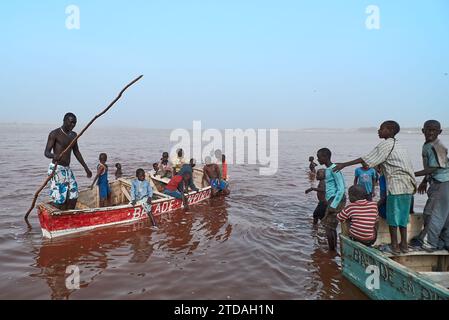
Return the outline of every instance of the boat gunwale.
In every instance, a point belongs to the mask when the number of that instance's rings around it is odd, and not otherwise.
[[[94,208],[81,209],[65,210],[59,210],[55,207],[51,205],[51,202],[43,202],[38,204],[38,209],[43,208],[47,211],[49,215],[54,216],[63,216],[72,215],[87,214],[96,213],[100,211],[104,211],[104,212],[124,209],[136,207],[131,204],[126,204],[117,206],[113,206]],[[157,204],[174,200],[176,200],[176,198],[167,195],[167,198],[162,198],[152,201],[152,204]],[[198,191],[192,191],[187,194],[187,196],[195,195],[195,194],[204,192],[211,188],[209,185],[208,187],[202,188]]]
[[[342,234],[340,234],[340,243],[342,247],[344,242],[350,243],[350,245],[368,253],[374,256],[374,258],[387,265],[390,265],[404,276],[411,276],[413,279],[415,281],[422,285],[433,287],[449,298],[449,289],[433,281],[416,271],[406,266],[401,264],[377,249],[367,246],[357,242]],[[343,271],[349,269],[344,267],[344,260],[348,258],[348,256],[343,254],[343,248],[341,248],[342,266],[342,272],[347,278],[350,273]],[[368,295],[373,292],[366,288],[362,288],[356,284],[360,289]],[[423,251],[423,255],[427,255],[427,252]],[[349,277],[351,281],[352,279]]]

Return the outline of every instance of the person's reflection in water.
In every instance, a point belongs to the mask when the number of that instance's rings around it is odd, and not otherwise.
[[[191,211],[187,214],[181,210],[176,211],[163,220],[165,222],[160,225],[162,232],[166,234],[165,238],[158,243],[158,247],[170,252],[179,253],[184,252],[188,255],[193,253],[197,249],[201,242],[212,240],[224,242],[230,237],[232,231],[232,227],[229,223],[223,231],[223,227],[228,221],[228,216],[226,208],[226,202],[225,197],[217,197],[200,204],[193,206]]]
[[[219,197],[213,198],[210,201],[209,207],[203,212],[201,222],[201,227],[199,230],[206,229],[205,236],[208,240],[214,239],[217,241],[224,242],[228,240],[232,232],[232,225],[228,223],[228,215],[226,205],[226,201],[225,197]],[[226,224],[226,226],[223,230],[223,228]],[[206,212],[211,211],[213,212]]]
[[[143,221],[136,223],[133,227],[134,236],[130,238],[131,247],[133,254],[129,261],[131,263],[145,263],[151,256],[153,252],[153,245],[151,244],[152,236],[152,232],[148,230],[149,229],[144,226],[148,227],[149,221]]]
[[[53,240],[44,242],[40,248],[36,248],[33,252],[35,255],[35,265],[40,271],[29,276],[44,279],[47,283],[51,291],[51,299],[69,299],[71,295],[78,290],[68,288],[66,282],[71,274],[66,272],[69,266],[79,267],[80,281],[79,285],[80,289],[87,288],[108,266],[108,262],[111,258],[111,252],[116,249],[122,247],[129,247],[133,253],[129,261],[132,262],[142,263],[147,261],[153,252],[153,248],[151,242],[151,224],[146,220],[130,225],[103,229],[86,233],[86,234]]]

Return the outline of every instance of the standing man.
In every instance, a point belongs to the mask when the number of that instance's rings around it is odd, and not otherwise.
[[[92,173],[86,164],[81,154],[77,143],[67,152],[61,156],[61,154],[78,135],[72,131],[75,127],[77,122],[76,116],[72,113],[67,113],[64,117],[62,127],[56,129],[50,132],[45,150],[45,156],[53,161],[49,166],[48,173],[50,175],[54,169],[56,162],[58,163],[54,176],[50,181],[51,185],[50,196],[55,206],[61,210],[71,210],[75,209],[79,193],[76,179],[70,167],[72,150],[76,158],[85,170],[88,178],[92,178]]]

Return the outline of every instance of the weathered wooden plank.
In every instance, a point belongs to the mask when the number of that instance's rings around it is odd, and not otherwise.
[[[121,187],[121,191],[125,197],[128,201],[131,201],[131,197],[127,189],[123,186]]]

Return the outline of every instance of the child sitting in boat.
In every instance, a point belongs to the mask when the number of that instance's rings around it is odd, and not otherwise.
[[[115,178],[118,179],[122,177],[123,176],[122,167],[120,163],[116,163],[115,168],[116,166]]]
[[[322,148],[317,153],[318,162],[322,165],[326,165],[325,178],[325,196],[327,203],[326,213],[322,220],[322,223],[325,227],[329,248],[331,251],[335,251],[337,243],[337,233],[336,229],[338,225],[338,221],[336,216],[345,206],[346,202],[345,191],[346,187],[344,178],[341,172],[334,172],[335,164],[331,161],[332,153],[328,148]]]
[[[325,169],[321,169],[317,171],[316,178],[319,182],[317,188],[313,188],[313,187],[306,190],[305,193],[307,194],[313,191],[317,192],[318,205],[317,206],[313,213],[313,224],[316,225],[320,219],[321,220],[322,220],[325,214],[327,206],[327,202],[325,196]]]
[[[154,176],[159,175],[159,164],[157,163],[153,163],[152,168],[153,166],[153,170],[152,173]]]
[[[162,155],[162,157],[158,165],[158,173],[161,177],[162,178],[172,178],[173,174],[173,169],[171,164],[169,160],[169,156],[168,152],[164,152]]]
[[[174,157],[172,161],[173,169],[173,175],[176,175],[184,164],[186,164],[186,159],[185,161],[183,149],[178,149],[176,152],[176,156]]]
[[[153,192],[152,188],[149,183],[145,178],[145,171],[139,167],[136,172],[136,179],[133,180],[131,186],[131,205],[136,206],[137,204],[142,205],[147,212],[151,212],[151,207]]]
[[[378,217],[378,211],[377,204],[374,202],[366,200],[366,191],[364,187],[360,185],[355,185],[350,187],[348,192],[349,196],[350,204],[345,207],[341,212],[337,214],[337,218],[341,223],[348,221],[350,222],[349,231],[349,237],[353,240],[361,243],[367,246],[371,246],[375,243],[377,236],[376,224]]]
[[[99,160],[100,162],[97,167],[97,174],[91,186],[92,190],[94,185],[98,180],[99,195],[100,199],[99,203],[100,207],[105,207],[111,203],[111,192],[108,179],[108,165],[106,164],[107,160],[107,154],[102,152],[99,156]]]

